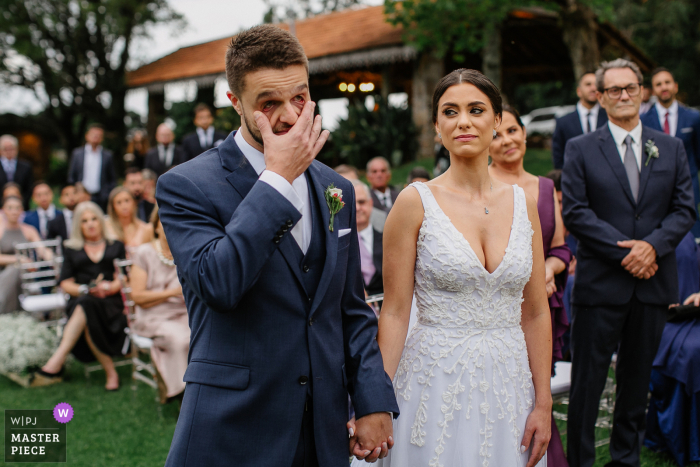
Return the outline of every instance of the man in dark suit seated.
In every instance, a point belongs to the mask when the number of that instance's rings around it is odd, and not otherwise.
[[[37,207],[35,210],[27,212],[23,222],[36,228],[40,234],[42,239],[47,239],[48,231],[48,222],[52,220],[56,217],[57,210],[55,206],[52,202],[53,198],[53,192],[47,183],[43,181],[37,181],[33,190],[32,198]]]
[[[567,141],[577,136],[595,131],[607,122],[607,115],[605,109],[601,108],[596,97],[596,85],[594,72],[590,71],[585,73],[580,77],[576,93],[579,98],[575,111],[557,119],[552,141],[552,153],[554,169],[561,169],[564,164],[564,152]]]
[[[159,176],[166,172],[171,168],[186,161],[185,151],[174,143],[174,133],[168,124],[162,123],[157,128],[155,138],[157,142],[156,147],[149,149],[145,158],[144,168],[152,170]]]
[[[78,148],[73,151],[71,158],[68,177],[68,183],[73,184],[81,182],[86,191],[91,194],[91,199],[95,202],[106,212],[107,204],[110,192],[116,185],[117,179],[113,161],[113,153],[101,146],[104,136],[104,128],[98,124],[90,124],[85,135],[86,145]]]
[[[18,159],[19,144],[16,137],[8,134],[0,136],[0,187],[4,187],[7,183],[12,182],[18,185],[20,189],[25,211],[29,209],[29,202],[32,193],[34,182],[31,163]]]
[[[653,92],[657,98],[657,102],[651,106],[649,111],[641,116],[642,124],[675,137],[682,140],[687,155],[691,181],[693,185],[694,201],[696,208],[700,202],[700,185],[698,179],[698,167],[700,167],[700,112],[680,104],[676,99],[678,91],[678,85],[670,71],[664,68],[657,68],[652,72],[651,81]],[[700,220],[696,220],[692,230],[694,238],[700,238]]]
[[[607,111],[610,122],[594,132],[568,141],[562,177],[563,215],[565,226],[578,240],[576,278],[573,292],[572,369],[568,423],[568,459],[570,467],[593,466],[596,457],[594,433],[600,398],[605,385],[613,352],[618,351],[616,367],[617,391],[610,448],[611,465],[638,467],[652,363],[656,354],[665,324],[668,305],[678,301],[678,282],[675,249],[695,221],[692,189],[685,150],[680,140],[642,125],[639,116],[642,75],[637,65],[627,60],[620,59],[602,64],[596,75],[599,102]]]
[[[216,147],[224,141],[227,136],[225,133],[217,131],[213,126],[214,120],[211,108],[207,104],[201,103],[194,108],[194,122],[196,131],[185,136],[182,141],[182,146],[185,152],[186,160],[190,160],[211,148]]]
[[[370,219],[373,209],[373,203],[368,186],[359,180],[351,180],[355,191],[356,215],[357,230],[359,241],[361,268],[365,290],[368,295],[374,295],[383,293],[382,263],[383,257],[383,234],[372,227]]]
[[[69,238],[72,229],[73,211],[77,203],[76,192],[75,186],[71,185],[64,185],[61,190],[59,202],[64,207],[61,211],[57,211],[54,219],[50,220],[47,225],[48,229],[47,239],[51,239],[59,237],[65,240]]]
[[[383,210],[388,213],[393,205],[400,192],[389,185],[391,178],[391,167],[389,161],[383,157],[375,157],[368,162],[366,168],[366,177],[371,187],[371,196],[375,207]]]

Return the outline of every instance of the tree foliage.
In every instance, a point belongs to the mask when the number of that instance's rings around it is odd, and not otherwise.
[[[46,103],[46,115],[62,136],[65,149],[69,150],[80,143],[87,124],[91,122],[101,122],[113,137],[115,149],[120,149],[125,137],[124,100],[126,94],[125,71],[130,58],[129,49],[134,38],[146,36],[148,28],[156,23],[178,22],[184,25],[182,17],[171,9],[166,0],[0,0],[0,80],[8,84],[22,86],[33,90],[39,99]]]
[[[264,22],[269,23],[285,21],[291,19],[301,19],[318,14],[334,12],[363,3],[363,0],[263,0],[268,8],[264,16]]]

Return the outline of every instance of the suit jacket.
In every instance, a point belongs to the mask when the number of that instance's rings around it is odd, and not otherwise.
[[[68,231],[65,220],[65,217],[62,210],[57,210],[55,218],[47,222],[47,239],[54,239],[60,237],[65,240],[68,239]]]
[[[106,207],[110,192],[116,185],[117,179],[113,161],[112,151],[102,148],[102,160],[100,182],[100,192],[97,194],[93,194],[103,209]],[[85,146],[74,149],[71,159],[68,176],[68,182],[72,184],[83,180],[83,174],[85,155]]]
[[[375,267],[375,273],[368,284],[364,285],[368,295],[372,295],[383,293],[383,278],[382,274],[383,252],[383,233],[373,229],[373,263]]]
[[[374,190],[370,188],[371,195],[373,202],[375,208],[380,209],[388,213],[390,210],[390,208],[386,208],[379,200],[379,199],[374,192]],[[387,187],[390,192],[390,196],[392,201],[392,208],[400,192],[392,187]]]
[[[581,125],[579,112],[576,110],[573,112],[561,117],[556,120],[556,125],[552,140],[552,153],[554,169],[562,169],[564,162],[564,154],[567,141],[575,137],[583,134],[583,129]],[[598,113],[597,124],[596,128],[603,126],[608,120],[606,111],[601,107]]]
[[[145,157],[144,168],[151,169],[159,176],[160,176],[171,168],[187,161],[185,151],[179,146],[175,145],[173,153],[172,165],[166,166],[160,159],[158,148],[157,146],[148,150]]]
[[[294,262],[296,245],[290,231],[302,214],[274,188],[261,180],[235,143],[233,132],[220,146],[170,170],[158,180],[156,193],[162,221],[174,256],[187,305],[191,335],[188,367],[184,377],[187,387],[168,459],[167,466],[205,466],[230,464],[233,457],[238,467],[291,465],[299,439],[307,393],[312,394],[315,437],[320,465],[348,465],[347,421],[349,392],[358,417],[375,412],[398,412],[391,381],[385,372],[376,339],[377,320],[364,300],[352,184],[316,160],[307,171],[311,196],[316,196],[322,208],[326,206],[324,192],[331,183],[344,191],[345,207],[335,216],[333,232],[329,230],[330,212],[323,208],[321,224],[325,237],[324,266],[314,297],[304,292],[301,268]],[[239,449],[264,444],[264,449]],[[348,228],[348,233],[340,238],[338,232]]]
[[[203,147],[201,146],[198,134],[196,132],[186,135],[182,140],[182,147],[185,152],[185,156],[186,160],[190,160],[212,148],[214,146]],[[215,130],[213,140],[214,143],[226,139],[227,137],[226,133]]]
[[[635,204],[623,163],[609,128],[607,124],[594,132],[572,139],[567,143],[564,168],[562,173],[563,215],[565,225],[578,240],[576,278],[573,293],[573,304],[588,306],[624,305],[634,297],[646,304],[666,305],[677,302],[678,288],[675,248],[690,229],[695,219],[694,202],[686,155],[681,141],[647,127],[642,129],[642,162],[638,200]],[[658,271],[650,280],[637,280],[621,266],[621,261],[631,250],[617,246],[616,242],[629,239],[644,240],[656,248]],[[649,159],[644,149],[645,143],[650,140],[658,147],[660,157]]]
[[[23,222],[34,227],[39,233],[41,232],[40,227],[40,221],[39,216],[37,210],[33,210],[26,212]]]
[[[700,114],[697,110],[691,109],[679,103],[678,108],[678,122],[675,137],[682,140],[686,153],[690,170],[691,177],[697,177],[698,167],[700,167]],[[661,132],[663,131],[655,104],[653,105],[648,112],[641,116],[642,123],[647,126]]]
[[[29,210],[29,205],[32,194],[34,180],[32,168],[31,164],[26,161],[18,159],[14,176],[12,181],[20,186],[25,211]],[[0,164],[0,189],[1,191],[5,184],[9,182],[7,175],[4,170],[2,164]]]

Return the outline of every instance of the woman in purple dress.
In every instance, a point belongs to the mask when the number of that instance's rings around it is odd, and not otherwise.
[[[569,325],[563,303],[563,296],[568,276],[568,269],[571,258],[571,252],[565,241],[565,230],[552,179],[535,176],[525,171],[523,163],[526,150],[526,130],[516,109],[504,104],[502,122],[490,147],[491,164],[489,170],[492,177],[503,182],[522,187],[526,193],[534,198],[537,202],[544,246],[547,292],[551,314],[553,335],[552,372],[554,372],[554,362],[562,359],[563,337]],[[548,465],[556,467],[568,466],[554,417],[552,417],[552,436],[547,452]]]

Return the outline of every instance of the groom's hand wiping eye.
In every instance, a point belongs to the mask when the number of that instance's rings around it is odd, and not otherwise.
[[[329,137],[329,130],[321,130],[321,115],[314,117],[315,103],[310,101],[305,103],[304,108],[295,123],[285,135],[276,135],[273,131],[269,120],[263,113],[258,111],[254,112],[254,118],[263,140],[266,169],[276,173],[291,183],[305,171],[313,161]]]

